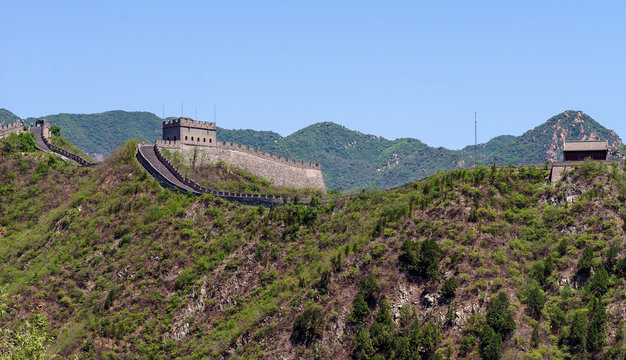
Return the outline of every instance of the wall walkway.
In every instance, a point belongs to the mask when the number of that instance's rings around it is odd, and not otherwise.
[[[192,180],[182,175],[161,153],[159,149],[156,145],[139,145],[136,156],[140,164],[158,181],[166,188],[182,193],[190,193],[197,196],[207,193],[211,194],[229,201],[250,205],[274,206],[282,204],[283,200],[281,196],[270,194],[258,194],[227,192],[222,192],[207,188],[196,183]]]
[[[50,143],[47,138],[43,134],[43,127],[36,126],[34,127],[30,127],[30,131],[35,135],[35,140],[38,148],[43,151],[48,153],[52,152],[56,153],[69,160],[81,166],[93,166],[97,164],[92,163],[75,154],[69,152],[55,145]]]

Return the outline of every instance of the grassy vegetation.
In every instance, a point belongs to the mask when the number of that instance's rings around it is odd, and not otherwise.
[[[545,167],[483,167],[439,173],[424,181],[389,191],[364,190],[350,195],[337,195],[305,205],[295,201],[281,207],[269,209],[232,204],[211,196],[195,197],[172,193],[160,187],[135,161],[136,142],[128,142],[103,163],[93,168],[79,168],[42,153],[23,151],[22,140],[3,140],[0,144],[0,280],[7,285],[0,299],[0,327],[14,335],[37,315],[39,324],[33,343],[44,344],[46,351],[62,358],[193,359],[216,358],[275,358],[280,357],[390,359],[500,358],[561,359],[591,356],[610,359],[624,358],[622,310],[626,305],[624,236],[626,212],[626,173],[620,167],[583,162],[554,187],[547,185]],[[23,347],[8,347],[3,337],[0,351],[18,353]]]

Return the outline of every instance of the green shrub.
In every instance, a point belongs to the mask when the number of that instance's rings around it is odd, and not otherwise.
[[[447,298],[451,298],[455,296],[455,294],[456,290],[459,285],[458,282],[454,276],[451,277],[445,280],[441,288],[441,293],[443,297]]]
[[[361,323],[365,317],[366,317],[370,314],[370,310],[368,305],[362,293],[359,292],[356,297],[353,303],[353,307],[352,312],[350,318],[351,321],[357,323]]]
[[[183,270],[179,275],[176,280],[175,286],[175,290],[178,290],[183,291],[187,289],[192,285],[194,284],[197,278],[197,276],[191,267],[187,269]]]
[[[441,256],[441,250],[435,240],[427,238],[420,243],[410,240],[405,240],[401,248],[403,252],[400,257],[401,267],[404,270],[408,271],[432,281],[440,279],[438,264]]]
[[[291,341],[297,344],[304,344],[308,346],[321,337],[324,329],[324,319],[321,312],[321,307],[315,305],[306,309],[303,313],[296,317],[292,328]]]

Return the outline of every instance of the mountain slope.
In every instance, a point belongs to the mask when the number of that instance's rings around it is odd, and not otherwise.
[[[0,124],[8,124],[12,123],[16,120],[20,118],[19,117],[8,110],[3,108],[0,108]]]
[[[575,169],[556,187],[547,186],[543,168],[484,168],[446,172],[396,190],[365,191],[307,205],[293,203],[270,210],[231,204],[211,196],[195,197],[170,193],[145,173],[134,158],[136,143],[129,142],[96,168],[79,168],[41,152],[23,153],[18,145],[0,144],[0,278],[4,286],[0,287],[0,346],[3,356],[26,350],[41,354],[39,345],[60,358],[192,359],[251,358],[414,359],[475,358],[489,350],[492,358],[565,359],[570,357],[620,359],[626,352],[618,334],[626,307],[625,289],[626,263],[624,223],[626,172],[603,164],[585,163]],[[38,342],[13,341],[34,334]]]

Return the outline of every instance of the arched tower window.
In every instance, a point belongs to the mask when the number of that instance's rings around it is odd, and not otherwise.
[[[209,143],[213,142],[212,141],[211,137],[209,140]]]
[[[203,138],[203,142],[206,142],[206,138]]]
[[[191,141],[195,140],[194,139],[193,135],[191,138]]]
[[[189,137],[185,136],[185,140],[188,140],[188,138]]]

